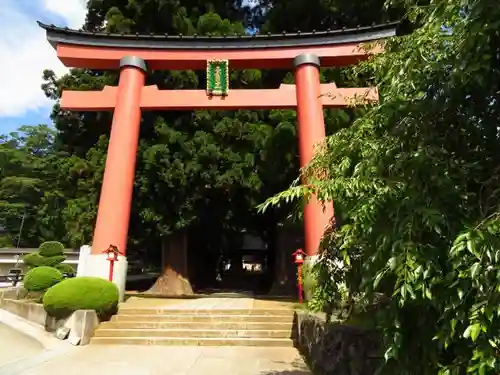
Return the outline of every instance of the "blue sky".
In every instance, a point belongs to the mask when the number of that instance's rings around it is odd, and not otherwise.
[[[42,83],[41,75],[44,69],[53,69],[59,76],[68,71],[57,59],[55,51],[46,41],[44,31],[37,26],[36,21],[40,21],[73,28],[80,28],[84,21],[85,15],[85,0],[0,0],[0,23],[2,30],[0,37],[0,134],[5,134],[15,130],[22,125],[36,125],[40,123],[50,124],[49,117],[53,103],[45,97],[40,87]]]
[[[0,34],[0,134],[6,134],[16,130],[23,125],[52,124],[49,117],[54,103],[45,97],[40,87],[43,82],[41,78],[44,69],[52,69],[59,76],[64,74],[69,70],[57,60],[55,51],[46,40],[44,31],[36,25],[37,20],[45,23],[77,29],[81,27],[84,22],[86,13],[86,0],[0,0],[0,23],[2,32]],[[246,0],[252,3],[256,0]]]

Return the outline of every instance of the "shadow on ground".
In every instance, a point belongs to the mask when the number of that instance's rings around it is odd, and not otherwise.
[[[259,373],[259,375],[309,375],[313,374],[309,371],[307,370],[287,370],[283,371],[267,371]]]
[[[305,364],[302,360],[296,359],[291,363],[287,363],[280,361],[275,361],[272,363],[277,365],[285,367],[289,367],[291,369],[285,370],[262,370],[258,375],[311,375],[313,374]]]

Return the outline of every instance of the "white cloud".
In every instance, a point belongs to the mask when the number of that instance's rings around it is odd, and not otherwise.
[[[36,23],[38,14],[41,21],[51,20],[55,16],[63,19],[67,27],[80,28],[84,21],[86,12],[84,0],[29,0],[29,7],[21,0],[0,0],[0,23],[2,31],[0,35],[0,117],[15,117],[22,116],[29,111],[46,111],[47,117],[53,103],[46,98],[40,87],[43,82],[41,77],[44,69],[53,69],[58,76],[68,71],[57,58],[55,51],[46,40],[45,33]]]
[[[65,19],[68,27],[71,28],[77,29],[81,27],[85,21],[86,11],[86,0],[43,0],[43,4],[45,9]]]

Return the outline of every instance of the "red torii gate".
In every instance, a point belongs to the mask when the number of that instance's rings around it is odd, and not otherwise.
[[[310,162],[314,154],[314,146],[325,139],[323,107],[342,108],[353,104],[353,100],[372,102],[379,100],[376,88],[338,88],[333,84],[320,84],[319,67],[345,66],[356,63],[382,50],[376,43],[369,51],[361,43],[376,41],[396,35],[397,22],[361,28],[306,33],[210,37],[202,36],[118,34],[79,31],[38,23],[46,31],[48,40],[56,50],[58,58],[68,67],[104,70],[120,69],[119,87],[106,87],[101,91],[63,91],[61,99],[61,109],[77,111],[114,111],[107,157],[92,246],[92,259],[87,266],[88,274],[107,278],[107,265],[102,251],[115,244],[123,255],[115,280],[123,293],[126,274],[125,258],[141,115],[141,110],[251,109],[270,109],[297,108],[300,161],[301,168]],[[281,85],[278,89],[256,90],[234,90],[219,96],[210,95],[204,90],[159,90],[157,86],[145,86],[145,78],[148,70],[201,70],[207,68],[208,61],[229,61],[231,68],[237,69],[258,68],[295,68],[295,85]],[[325,208],[313,198],[306,206],[304,213],[305,249],[309,258],[316,255],[323,232],[333,215],[333,202],[328,203]]]

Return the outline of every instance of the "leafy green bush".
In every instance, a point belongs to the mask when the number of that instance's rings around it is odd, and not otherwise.
[[[304,296],[306,300],[310,300],[315,291],[317,283],[315,273],[313,269],[313,265],[309,264],[304,264],[302,268],[302,276],[304,291]]]
[[[54,268],[56,268],[62,272],[64,274],[66,274],[70,276],[75,276],[76,274],[74,267],[68,264],[59,264]]]
[[[95,310],[101,319],[106,319],[116,312],[118,307],[119,297],[118,289],[115,284],[104,279],[96,277],[79,277],[64,280],[51,288],[44,294],[43,303],[45,309],[50,316],[61,318],[66,317],[77,310]]]
[[[499,86],[500,64],[486,64],[494,56],[498,61],[498,44],[500,8],[491,6],[491,0],[468,1],[466,9],[461,2],[437,0],[430,6],[410,0],[407,18],[420,25],[411,35],[384,43],[385,52],[359,65],[352,73],[359,79],[369,78],[378,85],[384,99],[355,120],[353,124],[334,133],[302,172],[303,186],[295,185],[269,199],[262,207],[284,204],[294,200],[301,203],[313,195],[322,202],[335,201],[335,230],[325,235],[323,278],[319,279],[318,288],[323,290],[320,302],[342,292],[335,280],[344,281],[360,319],[370,320],[382,338],[383,366],[378,373],[390,375],[499,375],[500,370],[500,218],[498,169],[500,140],[497,133],[500,104],[498,100]],[[331,270],[330,265],[342,260],[346,267]]]
[[[63,280],[63,276],[61,272],[57,269],[53,267],[44,266],[40,266],[33,269],[27,272],[25,276],[23,284],[25,289],[29,292],[41,292],[46,290]]]
[[[64,247],[63,244],[57,241],[48,241],[43,243],[42,243],[39,248],[39,254],[44,257],[47,257],[62,256],[64,251]]]

